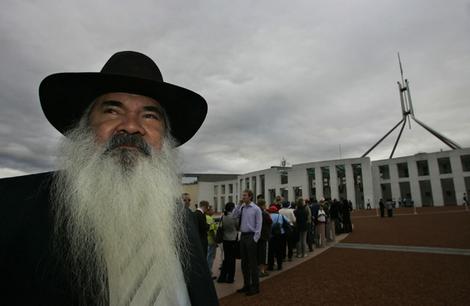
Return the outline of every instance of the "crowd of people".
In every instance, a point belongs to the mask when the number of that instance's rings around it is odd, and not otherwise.
[[[333,199],[304,199],[300,197],[294,202],[288,202],[281,196],[277,196],[274,202],[269,205],[261,194],[256,197],[256,204],[253,200],[253,193],[249,190],[245,190],[242,194],[242,200],[237,204],[230,202],[225,204],[223,214],[219,220],[215,221],[213,217],[214,212],[208,201],[201,201],[197,206],[195,214],[198,225],[199,233],[207,259],[208,267],[211,272],[217,248],[223,259],[219,275],[211,277],[219,283],[234,283],[234,278],[237,258],[241,259],[241,265],[245,285],[236,292],[252,295],[259,293],[259,278],[268,276],[271,270],[283,270],[283,262],[305,257],[316,248],[325,248],[328,242],[334,242],[337,234],[352,232],[350,213],[353,209],[350,201],[343,199],[339,200]],[[189,194],[183,194],[183,201],[189,205]]]

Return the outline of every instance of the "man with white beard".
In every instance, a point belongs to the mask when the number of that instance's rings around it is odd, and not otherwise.
[[[207,113],[207,104],[201,96],[189,90],[164,82],[156,64],[146,55],[130,51],[115,53],[99,73],[61,73],[48,76],[40,85],[40,99],[44,113],[53,126],[66,136],[60,146],[58,162],[59,171],[0,180],[0,190],[2,210],[0,267],[1,297],[9,305],[217,305],[218,301],[202,250],[193,215],[174,201],[181,195],[176,156],[173,148],[189,140],[200,127]]]

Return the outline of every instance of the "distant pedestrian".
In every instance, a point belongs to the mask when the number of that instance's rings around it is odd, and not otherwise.
[[[388,217],[392,217],[393,215],[393,202],[391,201],[387,201],[386,204],[387,211],[387,215]]]

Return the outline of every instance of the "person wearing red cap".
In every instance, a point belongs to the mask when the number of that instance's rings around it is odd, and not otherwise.
[[[274,262],[276,259],[277,269],[282,271],[283,253],[283,246],[285,246],[286,232],[284,228],[287,221],[283,216],[284,215],[279,214],[278,209],[275,205],[271,205],[268,210],[271,216],[272,221],[271,232],[271,237],[269,241],[268,256],[268,270],[273,270],[274,266]]]

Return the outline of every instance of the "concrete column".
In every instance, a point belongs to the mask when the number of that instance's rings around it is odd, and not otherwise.
[[[399,180],[398,174],[397,163],[389,163],[390,177],[391,190],[392,196],[392,200],[395,201],[398,206],[398,201],[400,197]]]
[[[436,155],[431,155],[433,156],[429,156],[428,163],[430,174],[432,193],[433,198],[434,206],[442,206],[444,205],[443,200],[442,189],[440,179],[440,175]]]
[[[414,201],[414,205],[417,207],[422,207],[422,202],[420,190],[419,183],[418,171],[416,162],[417,161],[413,158],[408,161],[408,167],[410,179],[410,185],[412,200]]]
[[[355,197],[354,180],[353,176],[352,163],[348,162],[345,166],[346,187],[347,195],[347,200],[351,200],[353,203],[355,209]]]
[[[330,165],[329,164],[330,174],[330,182],[331,194],[331,198],[334,199],[334,198],[338,199],[338,180],[337,176],[336,165],[334,164]]]
[[[455,154],[451,154],[450,156],[450,160],[452,169],[452,173],[454,184],[455,191],[456,195],[457,205],[462,205],[463,201],[463,195],[466,191],[465,188],[465,184],[463,170],[461,161],[460,156],[460,152],[456,151]]]
[[[315,167],[315,181],[316,195],[316,199],[319,201],[322,196],[323,198],[323,184],[321,171],[321,167],[317,167],[319,166]]]

